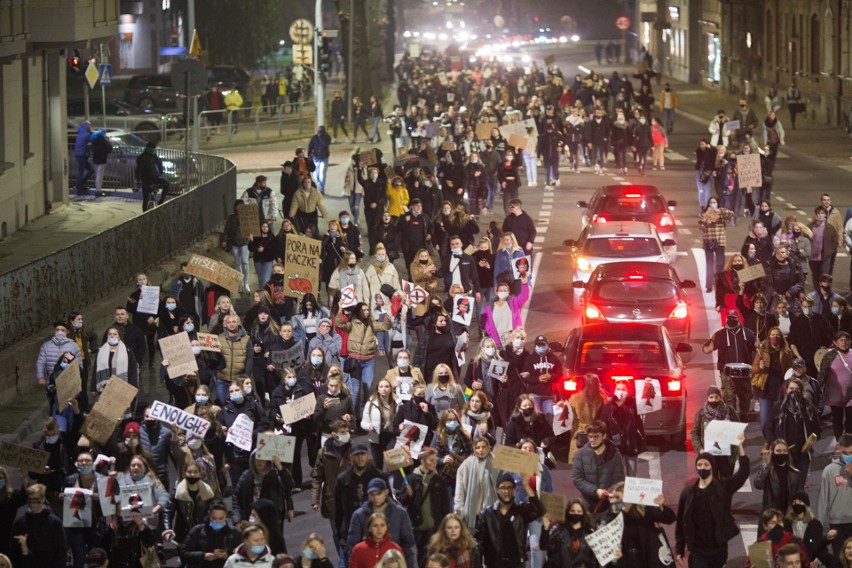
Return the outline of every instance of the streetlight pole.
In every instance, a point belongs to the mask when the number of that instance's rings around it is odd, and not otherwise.
[[[187,106],[187,118],[191,124],[189,132],[190,144],[190,150],[196,154],[199,150],[200,128],[197,109],[198,103],[198,97],[194,96],[187,96],[185,103]],[[195,12],[195,0],[187,0],[187,18],[189,45],[189,49],[191,49],[192,44],[196,27]]]
[[[322,0],[315,0],[315,22],[314,45],[314,69],[316,116],[316,126],[318,127],[325,124],[325,93],[324,76],[320,69],[320,48],[322,40],[323,17],[322,14]]]

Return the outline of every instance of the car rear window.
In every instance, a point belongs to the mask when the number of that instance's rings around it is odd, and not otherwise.
[[[587,239],[584,252],[587,256],[615,258],[624,257],[642,257],[653,256],[661,254],[660,246],[655,238],[647,237],[603,237]]]
[[[643,280],[606,281],[599,284],[594,295],[602,300],[619,302],[628,299],[632,301],[651,301],[670,300],[677,297],[677,289],[671,281],[655,279]]]
[[[596,369],[614,366],[623,367],[627,366],[660,367],[665,367],[664,357],[659,343],[652,341],[586,341],[581,345],[579,366],[583,369]]]
[[[602,206],[600,213],[615,215],[629,215],[658,214],[665,212],[665,204],[659,195],[653,196],[640,196],[636,197],[620,196],[612,196],[606,197]]]

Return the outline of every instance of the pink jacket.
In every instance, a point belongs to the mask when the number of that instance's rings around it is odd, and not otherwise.
[[[513,329],[523,325],[521,314],[521,309],[530,297],[530,286],[526,283],[522,283],[521,290],[517,296],[511,296],[507,299],[512,315],[512,325]],[[483,332],[497,343],[498,350],[503,348],[501,341],[492,317],[493,302],[483,306],[481,315]]]

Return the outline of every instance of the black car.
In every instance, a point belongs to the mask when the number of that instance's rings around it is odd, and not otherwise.
[[[125,90],[124,100],[146,111],[157,109],[171,111],[180,110],[183,105],[183,98],[178,91],[172,84],[170,75],[137,75],[130,79]]]
[[[218,86],[227,91],[235,87],[241,94],[245,94],[247,84],[251,81],[251,76],[249,72],[239,67],[222,65],[218,66],[212,66],[207,68],[208,82],[208,86]]]
[[[676,201],[666,201],[657,187],[650,185],[609,185],[598,188],[589,201],[578,201],[577,206],[584,209],[581,218],[582,227],[595,223],[609,223],[615,221],[640,221],[650,223],[656,227],[661,240],[676,239],[676,222],[672,212],[677,205]]]
[[[680,354],[692,352],[690,344],[674,342],[664,327],[641,323],[607,323],[580,326],[571,331],[562,349],[563,373],[562,394],[567,398],[582,390],[585,374],[592,373],[598,375],[602,387],[612,396],[616,383],[626,383],[629,391],[636,401],[637,410],[642,418],[646,434],[650,436],[662,436],[679,445],[684,443],[686,435],[686,406],[687,393],[683,361]]]
[[[625,322],[639,322],[665,326],[674,342],[689,342],[691,325],[689,303],[685,290],[697,287],[694,281],[680,279],[671,265],[657,262],[615,262],[598,265],[587,282],[575,281],[572,286],[585,289],[580,301],[582,323]]]

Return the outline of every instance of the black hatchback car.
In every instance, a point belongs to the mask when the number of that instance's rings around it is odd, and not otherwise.
[[[562,393],[567,399],[582,390],[585,374],[592,373],[599,377],[602,387],[612,396],[616,383],[624,383],[635,400],[647,436],[662,436],[679,445],[684,443],[686,435],[686,410],[687,392],[683,361],[680,354],[692,352],[690,344],[674,342],[664,327],[640,323],[605,323],[579,326],[571,331],[562,349],[563,373]]]
[[[146,111],[157,110],[165,110],[170,111],[181,110],[184,98],[172,84],[170,75],[137,75],[130,79],[125,89],[124,100]]]
[[[572,286],[585,289],[580,301],[582,324],[613,322],[639,322],[665,326],[675,343],[689,341],[691,325],[689,303],[685,290],[697,287],[694,281],[680,279],[671,265],[656,262],[615,262],[598,265],[587,282],[575,281]]]

